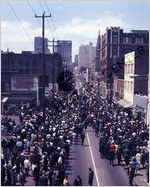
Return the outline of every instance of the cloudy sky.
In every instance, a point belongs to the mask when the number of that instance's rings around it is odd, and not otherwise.
[[[45,0],[37,1],[12,1],[1,1],[1,49],[6,51],[9,47],[10,51],[19,52],[23,50],[34,50],[34,36],[42,36],[41,23],[41,19],[35,18],[35,14],[42,15],[44,9],[45,15],[49,15],[51,12],[52,18],[46,18],[45,25],[45,35],[50,41],[54,37],[61,40],[72,40],[73,44],[73,56],[78,53],[79,46],[82,44],[88,44],[90,41],[96,44],[99,29],[102,35],[103,34],[107,26],[119,26],[125,30],[125,31],[129,31],[133,29],[149,29],[149,15],[149,5],[148,1],[140,0],[142,1],[107,1],[43,1]]]

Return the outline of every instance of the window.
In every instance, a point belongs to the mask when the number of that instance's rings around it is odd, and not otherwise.
[[[143,44],[144,42],[143,38],[135,38],[135,43],[138,44]]]
[[[23,65],[23,60],[19,60],[18,62],[18,66],[22,67],[24,64]]]
[[[37,67],[37,61],[32,61],[32,67]]]
[[[30,74],[30,70],[28,68],[25,70],[25,74]]]
[[[119,43],[118,42],[118,38],[117,35],[113,35],[112,39],[112,43],[115,44]]]
[[[132,38],[130,37],[128,37],[128,43],[132,43]]]
[[[131,92],[133,92],[133,82],[131,82]]]
[[[25,62],[25,66],[28,67],[30,66],[30,64],[29,60],[26,60]]]
[[[20,67],[18,70],[20,74],[23,74],[23,69]]]
[[[125,44],[132,43],[132,38],[130,37],[124,37],[123,40],[124,45]]]
[[[113,55],[117,55],[117,47],[113,47],[112,49],[112,53]]]
[[[128,64],[128,68],[129,68],[128,72],[130,73],[130,64]]]
[[[33,68],[32,71],[33,74],[36,74],[37,73],[37,69],[35,68]]]
[[[133,69],[134,65],[132,63],[131,65],[131,73],[133,73]]]
[[[128,80],[128,85],[127,90],[129,93],[129,82]]]

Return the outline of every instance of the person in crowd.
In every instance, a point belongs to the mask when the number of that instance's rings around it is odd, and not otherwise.
[[[93,172],[92,168],[89,168],[89,176],[88,183],[91,187],[93,184],[94,174],[94,170]]]
[[[73,184],[73,186],[82,186],[82,180],[80,176],[81,175],[78,175],[75,180]]]

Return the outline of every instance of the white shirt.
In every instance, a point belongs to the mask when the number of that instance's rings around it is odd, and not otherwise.
[[[27,159],[25,160],[24,161],[24,167],[26,168],[30,167],[30,163],[28,159]]]

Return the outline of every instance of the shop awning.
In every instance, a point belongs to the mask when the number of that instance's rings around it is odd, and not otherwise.
[[[123,99],[119,101],[118,100],[118,104],[125,108],[132,108],[133,106],[134,105],[130,102],[124,99]]]

